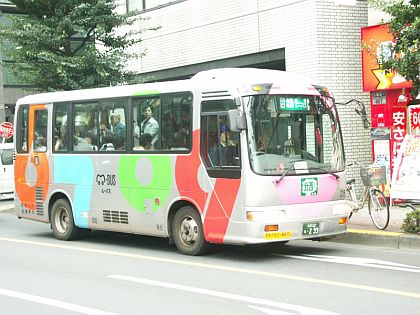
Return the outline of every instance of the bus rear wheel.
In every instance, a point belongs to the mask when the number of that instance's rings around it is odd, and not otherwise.
[[[64,199],[58,199],[53,205],[51,213],[51,225],[54,235],[58,239],[67,241],[81,238],[87,234],[90,230],[78,228],[74,223],[74,220],[71,207],[68,201]]]
[[[200,215],[198,213],[195,209],[190,206],[185,206],[177,211],[172,222],[172,236],[175,244],[180,253],[187,255],[200,255],[205,253],[209,248],[209,243],[205,239]]]

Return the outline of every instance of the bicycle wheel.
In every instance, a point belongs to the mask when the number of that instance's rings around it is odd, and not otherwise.
[[[368,204],[369,213],[371,217],[372,221],[377,228],[381,230],[385,230],[389,223],[389,219],[390,215],[389,210],[389,205],[387,200],[383,192],[374,188],[370,188],[370,196]]]

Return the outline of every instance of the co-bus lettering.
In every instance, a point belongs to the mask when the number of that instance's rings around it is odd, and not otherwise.
[[[111,186],[115,186],[116,184],[116,175],[112,174],[97,174],[96,177],[96,181],[97,185],[104,186],[104,185]]]

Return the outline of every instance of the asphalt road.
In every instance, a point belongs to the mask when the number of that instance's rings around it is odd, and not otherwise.
[[[182,256],[164,239],[105,232],[94,232],[89,238],[79,241],[65,242],[54,239],[48,224],[19,219],[10,212],[0,212],[0,314],[239,314],[420,314],[420,251],[409,251],[377,248],[325,242],[297,241],[286,245],[237,247],[233,246],[218,246],[210,254],[200,257]]]

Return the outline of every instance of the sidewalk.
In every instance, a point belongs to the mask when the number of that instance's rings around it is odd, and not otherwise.
[[[404,220],[408,212],[412,211],[409,207],[390,206],[390,219],[388,227],[385,231],[379,230],[374,226],[369,214],[367,206],[355,214],[354,213],[349,221],[347,234],[331,239],[331,241],[336,242],[356,244],[390,248],[407,249],[413,249],[420,250],[420,235],[404,233],[401,229]]]

